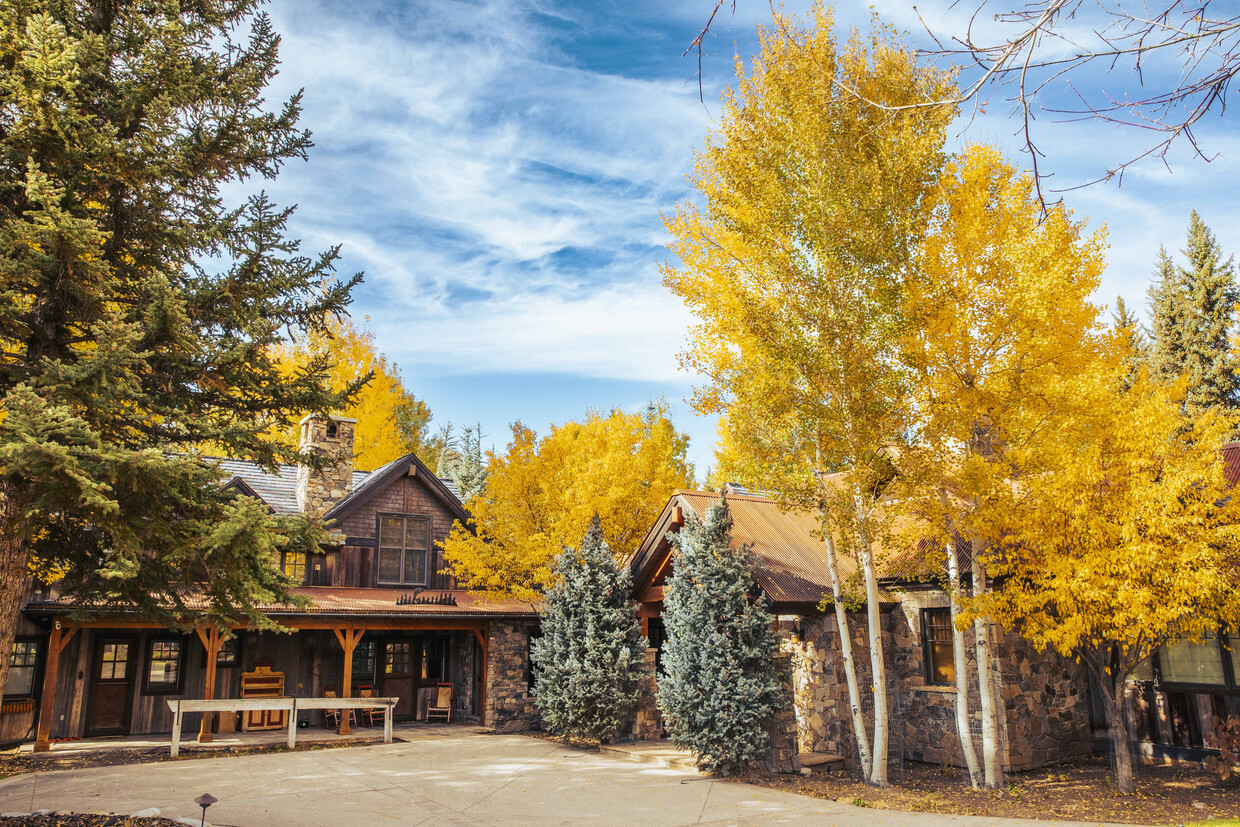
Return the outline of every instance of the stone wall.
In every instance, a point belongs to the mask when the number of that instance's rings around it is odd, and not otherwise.
[[[634,721],[630,729],[630,737],[635,741],[656,740],[661,737],[661,718],[657,703],[656,648],[647,648],[644,654],[644,659],[647,677],[645,682],[647,691],[635,712]]]
[[[303,512],[325,512],[347,495],[351,489],[354,458],[354,433],[356,419],[308,415],[301,422],[300,448],[326,457],[335,458],[336,462],[328,462],[321,470],[299,465],[296,491],[299,508]]]
[[[772,720],[768,722],[767,729],[771,750],[765,762],[765,766],[768,771],[782,773],[795,773],[800,771],[801,765],[798,757],[799,751],[799,731],[794,696],[792,659],[790,653],[781,650],[773,659],[776,673],[782,683],[786,701],[785,705],[772,716]]]
[[[455,654],[454,685],[453,697],[454,701],[453,720],[479,720],[473,709],[473,696],[475,684],[475,655],[476,645],[473,631],[465,631],[452,633],[452,650]]]
[[[1000,762],[1008,771],[1029,769],[1086,756],[1091,752],[1088,699],[1083,668],[1051,653],[1038,653],[1015,633],[1005,635],[998,629],[991,631],[998,669],[994,691],[1004,713],[1000,718]],[[890,774],[897,775],[902,759],[957,766],[965,765],[955,722],[955,687],[926,685],[920,609],[947,606],[949,597],[940,590],[903,593],[900,608],[884,613],[883,637],[891,727],[888,741]],[[860,763],[852,725],[836,620],[834,614],[800,618],[798,631],[785,632],[782,646],[791,658],[800,750],[838,755],[856,772]],[[863,716],[868,732],[872,733],[873,698],[866,617],[863,612],[848,616]],[[972,631],[966,633],[971,728],[980,751],[980,697],[978,693]]]
[[[497,732],[516,732],[540,727],[540,719],[533,695],[529,689],[529,646],[531,625],[519,622],[491,621],[489,629],[486,678],[487,682],[485,724],[493,726]]]

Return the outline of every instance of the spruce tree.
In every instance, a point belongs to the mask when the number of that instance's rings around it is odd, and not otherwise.
[[[1183,251],[1187,266],[1181,268],[1181,277],[1186,289],[1187,306],[1191,325],[1185,328],[1185,369],[1189,376],[1188,403],[1199,407],[1232,406],[1238,405],[1236,364],[1231,351],[1230,341],[1235,329],[1235,303],[1238,297],[1232,256],[1224,260],[1216,238],[1194,210],[1190,216],[1187,243]]]
[[[673,572],[665,586],[663,619],[667,636],[661,656],[661,671],[658,682],[658,703],[675,746],[693,750],[701,767],[728,775],[767,755],[771,746],[765,724],[782,705],[790,702],[774,670],[773,657],[778,646],[770,617],[752,574],[757,561],[749,546],[734,547],[731,540],[731,516],[724,496],[707,510],[704,521],[691,513],[680,532],[669,536],[674,545]]]
[[[305,158],[311,139],[298,125],[300,94],[272,107],[262,92],[277,70],[279,39],[255,0],[199,0],[193,3],[138,3],[131,0],[11,0],[0,5],[0,652],[8,652],[29,570],[63,578],[68,592],[109,605],[132,605],[161,623],[182,624],[240,619],[271,627],[255,604],[292,598],[271,557],[282,547],[313,548],[322,531],[314,520],[275,517],[261,504],[222,492],[219,472],[202,453],[246,457],[270,467],[281,461],[323,462],[301,454],[280,435],[302,411],[327,411],[345,404],[359,383],[338,392],[328,390],[326,356],[285,377],[273,359],[274,346],[287,334],[322,329],[326,319],[343,314],[358,278],[334,279],[335,250],[307,257],[285,233],[290,213],[260,192],[237,204],[226,203],[223,186],[254,177],[274,178],[287,160]],[[0,658],[0,686],[7,676],[8,658]]]
[[[1150,324],[1148,330],[1151,373],[1162,380],[1167,381],[1178,377],[1183,369],[1185,358],[1184,330],[1187,316],[1187,298],[1180,271],[1174,264],[1164,247],[1160,246],[1153,281],[1147,293]]]
[[[550,732],[590,741],[608,741],[630,719],[646,692],[647,672],[643,655],[648,645],[640,632],[631,601],[631,578],[628,569],[619,567],[604,538],[598,516],[594,517],[579,549],[565,549],[554,569],[559,580],[547,593],[541,607],[541,634],[531,646],[531,659],[535,672],[535,696],[545,726]]]
[[[1139,368],[1147,359],[1149,345],[1136,316],[1127,307],[1122,297],[1117,297],[1115,310],[1113,312],[1113,329],[1125,344],[1127,368],[1125,381],[1128,387],[1131,387],[1136,378]]]
[[[1151,371],[1165,382],[1187,374],[1189,385],[1187,401],[1190,405],[1203,407],[1240,405],[1237,364],[1230,347],[1230,340],[1236,331],[1235,302],[1239,296],[1232,257],[1224,260],[1216,238],[1194,210],[1190,216],[1186,247],[1183,251],[1187,266],[1176,266],[1161,247],[1154,281],[1149,291]]]

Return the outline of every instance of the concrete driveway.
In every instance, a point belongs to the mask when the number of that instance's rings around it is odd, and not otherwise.
[[[332,825],[575,825],[584,824],[645,825],[765,825],[769,824],[902,827],[917,825],[1001,825],[1027,827],[1037,822],[960,816],[944,816],[865,809],[737,783],[710,780],[691,772],[656,767],[580,752],[529,737],[455,733],[388,745],[171,762],[20,775],[0,781],[0,813],[48,808],[63,811],[128,813],[154,806],[170,817],[199,816],[192,799],[207,791],[220,800],[208,812],[208,821],[218,825]]]

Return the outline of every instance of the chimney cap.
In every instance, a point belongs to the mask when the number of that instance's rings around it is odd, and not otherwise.
[[[306,422],[313,420],[322,420],[327,419],[339,423],[345,423],[356,424],[358,420],[354,418],[332,415],[326,417],[320,414],[308,414],[298,423],[303,426]]]

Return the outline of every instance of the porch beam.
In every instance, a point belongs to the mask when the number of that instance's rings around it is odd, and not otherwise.
[[[206,668],[204,678],[203,700],[214,700],[217,669],[218,654],[223,644],[223,632],[215,626],[203,626],[199,625],[195,630],[206,651]],[[213,741],[213,735],[211,731],[214,713],[204,711],[201,716],[198,743],[209,743]]]
[[[351,698],[352,663],[354,650],[365,632],[366,628],[355,628],[350,625],[343,628],[333,628],[334,634],[342,648],[344,658],[342,673],[342,684],[340,694],[341,698]],[[352,714],[350,709],[340,709],[339,735],[348,735],[353,733],[348,719]]]
[[[50,750],[50,730],[54,713],[55,693],[58,676],[60,656],[77,631],[76,627],[62,627],[61,622],[56,622],[49,638],[47,657],[41,695],[35,743],[33,747],[33,752],[46,752]]]

